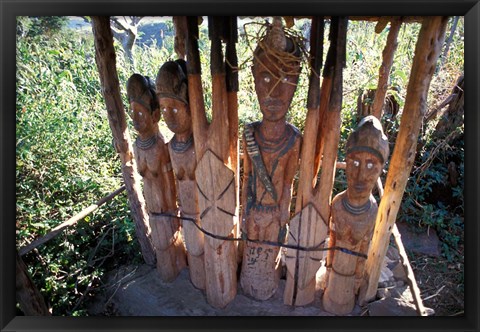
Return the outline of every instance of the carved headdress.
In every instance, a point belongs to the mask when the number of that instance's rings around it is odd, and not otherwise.
[[[155,97],[155,90],[153,81],[149,77],[145,77],[139,74],[135,73],[128,80],[126,85],[127,87],[127,94],[129,102],[136,102],[142,105],[146,108],[152,113],[156,109],[158,108],[158,103]]]
[[[273,22],[269,25],[265,34],[258,44],[254,52],[254,63],[259,61],[258,57],[263,53],[266,54],[270,61],[276,61],[285,67],[290,68],[298,68],[301,60],[301,49],[298,40],[287,34],[283,26],[282,19],[279,17],[273,17]]]
[[[159,98],[173,98],[181,101],[188,105],[188,86],[186,72],[186,64],[184,60],[180,59],[175,61],[167,61],[160,68],[156,78],[156,93]]]
[[[369,115],[362,119],[355,130],[350,135],[346,144],[346,155],[356,151],[364,151],[369,152],[375,155],[384,163],[386,162],[389,155],[389,149],[388,140],[383,131],[380,121],[374,115]]]

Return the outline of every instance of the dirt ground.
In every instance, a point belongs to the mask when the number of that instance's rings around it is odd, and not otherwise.
[[[421,291],[421,296],[425,306],[434,309],[436,316],[460,316],[464,314],[464,283],[463,279],[464,271],[464,264],[463,260],[456,263],[448,263],[445,259],[432,257],[427,255],[413,254],[414,258],[410,261],[419,287]]]

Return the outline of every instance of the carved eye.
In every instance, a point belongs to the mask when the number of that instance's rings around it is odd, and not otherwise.
[[[138,113],[140,117],[141,116],[144,114],[141,112]]]
[[[287,77],[283,77],[281,81],[283,82],[281,83],[287,83],[288,82],[288,78]]]
[[[173,113],[177,113],[178,111],[175,107],[173,110]]]
[[[353,163],[355,167],[359,167],[360,163],[359,161],[355,160],[354,159]]]
[[[367,169],[372,169],[373,167],[373,163],[369,162],[367,164]]]
[[[165,107],[161,110],[165,113],[167,112],[167,108]]]
[[[264,78],[264,82],[269,83],[271,80],[269,76],[265,76]]]

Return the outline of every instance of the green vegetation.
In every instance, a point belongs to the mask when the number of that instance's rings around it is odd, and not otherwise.
[[[112,145],[112,139],[98,77],[91,31],[78,31],[66,28],[64,18],[53,18],[49,24],[41,19],[24,17],[18,19],[17,40],[16,164],[16,208],[17,248],[22,247],[122,185],[120,162]],[[23,257],[36,284],[51,306],[55,315],[86,315],[85,302],[94,292],[102,287],[102,275],[116,265],[126,262],[142,262],[126,197],[122,194],[56,238]],[[448,260],[463,258],[463,164],[463,125],[456,141],[440,146],[430,166],[423,170],[423,165],[440,142],[434,135],[436,121],[430,121],[421,133],[417,157],[398,218],[413,224],[425,233],[428,228],[437,230],[442,240],[444,257]],[[344,74],[343,116],[339,160],[343,160],[343,146],[348,135],[357,122],[357,99],[359,92],[376,88],[378,70],[388,31],[374,34],[375,23],[350,21],[348,36],[347,64]],[[398,130],[419,24],[409,24],[402,27],[390,81],[391,93],[399,104],[399,115],[387,114],[383,120],[392,143]],[[429,110],[434,109],[447,97],[458,76],[463,73],[463,19],[461,19],[443,67],[438,69],[432,82],[428,103]],[[251,49],[241,34],[237,49],[240,67],[239,115],[241,124],[261,119],[250,69]],[[160,48],[153,43],[135,47],[133,51],[138,72],[154,78],[161,63],[175,58],[173,51],[173,36],[167,32]],[[308,69],[305,64],[288,119],[302,131],[304,126]],[[206,107],[211,108],[209,69],[209,45],[206,27],[202,25],[200,33],[200,46]],[[431,194],[445,187],[449,161],[454,161],[459,175],[457,185],[451,189],[451,197],[437,199]],[[118,72],[124,104],[127,108],[125,82],[132,73],[128,71],[120,45],[116,44]],[[335,182],[335,193],[345,189],[345,177],[340,169]],[[301,34],[308,22],[302,19],[294,25]],[[167,138],[172,135],[161,121],[161,129]],[[167,29],[174,30],[167,21]],[[325,39],[325,52],[329,46]]]

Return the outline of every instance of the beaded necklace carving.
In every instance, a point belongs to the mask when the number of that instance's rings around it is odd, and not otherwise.
[[[157,141],[157,137],[158,136],[154,135],[149,138],[145,140],[143,140],[139,137],[138,136],[135,142],[135,143],[138,148],[142,150],[147,150],[151,148],[156,142]]]
[[[181,142],[177,140],[176,135],[174,135],[170,143],[172,150],[176,152],[177,153],[183,153],[189,149],[192,146],[193,142],[193,135],[190,136],[185,142]]]
[[[364,213],[366,212],[370,209],[371,205],[371,201],[369,200],[368,199],[367,203],[361,206],[356,207],[351,205],[346,197],[343,197],[342,200],[342,204],[345,209],[350,213],[355,215],[359,215]]]

